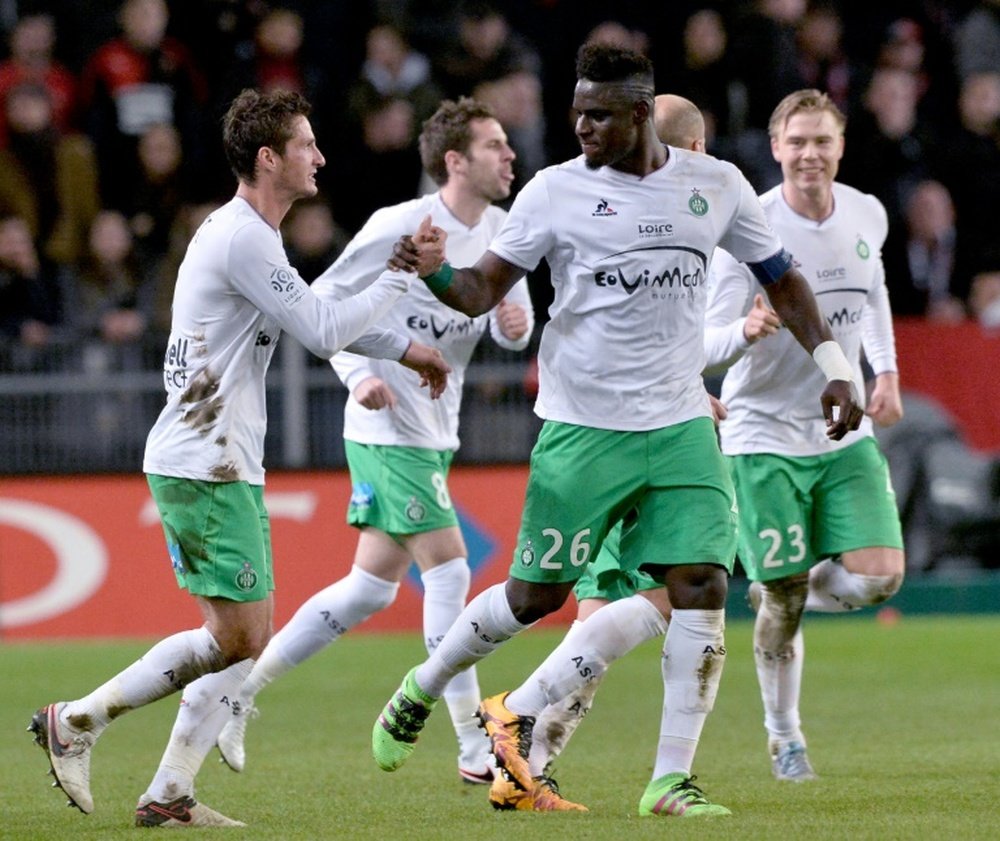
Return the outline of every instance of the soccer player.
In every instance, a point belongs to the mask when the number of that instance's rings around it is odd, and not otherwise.
[[[49,759],[56,783],[83,813],[94,809],[89,781],[92,747],[106,726],[123,713],[183,690],[182,702],[161,764],[135,810],[135,824],[150,827],[243,826],[194,800],[194,778],[229,714],[229,706],[271,633],[273,577],[268,516],[263,504],[265,411],[265,375],[282,329],[326,359],[344,347],[395,360],[417,370],[435,396],[444,389],[448,368],[439,351],[384,330],[369,330],[409,287],[407,274],[388,270],[366,290],[334,304],[321,301],[289,264],[281,243],[279,225],[295,200],[316,194],[315,174],[325,163],[309,122],[310,105],[297,93],[244,91],[233,101],[224,119],[223,138],[226,156],[239,182],[234,199],[207,217],[194,236],[178,273],[163,375],[168,401],[148,437],[143,468],[162,521],[171,563],[180,586],[194,596],[205,619],[204,626],[166,637],[140,659],[80,700],[51,703],[34,714],[30,728]]]
[[[887,465],[872,433],[872,422],[890,426],[902,417],[892,321],[880,252],[887,233],[887,212],[876,198],[835,181],[844,146],[845,117],[825,93],[807,88],[788,95],[774,109],[769,124],[772,153],[782,170],[782,183],[761,197],[771,227],[791,251],[813,290],[823,315],[851,363],[853,380],[861,382],[861,348],[876,376],[865,418],[858,431],[839,441],[822,436],[820,418],[808,396],[822,383],[820,374],[797,349],[785,329],[759,344],[742,341],[738,320],[761,289],[754,276],[722,252],[713,263],[707,317],[710,357],[739,357],[724,378],[721,396],[730,414],[720,427],[721,446],[730,463],[740,510],[739,556],[750,580],[750,601],[755,608],[754,649],[773,774],[778,780],[807,781],[817,776],[808,760],[799,709],[804,653],[801,620],[804,609],[838,613],[884,602],[902,586],[905,564],[899,517]]]
[[[360,529],[353,567],[347,575],[309,598],[269,643],[241,689],[233,717],[220,735],[218,745],[226,763],[235,770],[243,770],[245,728],[257,693],[281,675],[339,638],[343,633],[391,604],[412,562],[420,568],[424,592],[424,635],[431,652],[465,605],[470,583],[467,551],[447,485],[448,470],[457,446],[462,382],[475,346],[487,329],[501,347],[520,351],[527,346],[535,320],[526,282],[521,279],[489,314],[470,318],[442,304],[422,284],[417,286],[379,323],[439,349],[451,367],[450,386],[440,400],[432,401],[400,367],[346,352],[335,355],[332,365],[352,394],[345,411],[345,445],[353,487],[347,520]],[[340,257],[311,287],[320,297],[333,299],[360,291],[381,273],[393,243],[431,213],[448,233],[449,252],[470,263],[483,253],[507,214],[493,203],[510,195],[514,155],[503,129],[488,108],[469,98],[444,102],[423,126],[419,144],[424,168],[441,188],[436,193],[376,211]],[[469,783],[490,783],[489,743],[474,718],[481,696],[474,667],[451,679],[443,691],[459,741],[458,774]]]
[[[538,413],[545,421],[533,452],[521,525],[509,579],[473,598],[429,658],[408,673],[373,726],[372,753],[383,770],[397,770],[412,753],[415,741],[448,681],[539,619],[559,608],[612,525],[635,507],[638,525],[622,533],[621,568],[641,567],[666,585],[673,609],[663,648],[664,709],[653,777],[640,801],[640,815],[728,815],[727,808],[709,802],[690,777],[695,748],[715,696],[724,660],[724,604],[737,543],[734,490],[720,451],[702,378],[705,281],[709,256],[720,245],[748,264],[767,288],[773,307],[827,375],[822,397],[827,435],[837,440],[859,425],[862,415],[848,363],[819,312],[810,288],[770,229],[750,184],[734,166],[706,155],[665,147],[656,137],[653,121],[653,66],[644,56],[615,47],[586,44],[578,54],[574,107],[582,156],[539,172],[520,192],[500,233],[472,268],[458,270],[443,262],[445,236],[428,224],[396,244],[390,265],[411,265],[442,301],[470,315],[486,311],[544,257],[549,264],[556,294],[540,344]],[[526,761],[534,718],[553,698],[521,698],[505,693],[482,701],[479,712],[498,764],[526,792],[535,786]]]

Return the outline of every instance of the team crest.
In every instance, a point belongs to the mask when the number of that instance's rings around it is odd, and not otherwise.
[[[235,579],[236,586],[243,592],[248,592],[254,589],[257,583],[258,577],[256,572],[248,562],[244,562],[243,568],[236,574]]]
[[[405,509],[405,516],[411,521],[417,523],[422,521],[426,516],[426,509],[422,503],[415,497],[411,497]]]
[[[694,188],[688,203],[688,207],[693,214],[699,217],[706,215],[709,209],[709,205],[706,199],[702,196],[697,188]]]
[[[859,234],[856,246],[856,252],[861,259],[866,260],[870,257],[870,248],[863,238]]]
[[[523,567],[529,567],[533,565],[535,557],[532,541],[529,539],[520,553],[520,561]]]

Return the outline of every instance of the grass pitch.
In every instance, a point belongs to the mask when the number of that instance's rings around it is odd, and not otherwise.
[[[809,784],[778,783],[771,778],[750,645],[751,623],[731,620],[727,633],[728,661],[716,707],[708,721],[694,770],[709,797],[732,808],[734,817],[707,821],[637,817],[637,803],[651,772],[661,701],[658,646],[652,642],[612,666],[591,712],[558,764],[558,778],[567,797],[590,806],[590,814],[496,813],[487,805],[485,788],[461,785],[456,772],[454,740],[445,708],[435,712],[410,763],[391,775],[379,770],[369,756],[371,724],[407,669],[423,657],[420,636],[350,634],[264,691],[258,699],[263,714],[248,730],[248,765],[243,775],[230,772],[211,754],[198,779],[198,799],[251,825],[247,829],[189,831],[235,839],[379,839],[540,841],[550,839],[848,839],[996,839],[1000,832],[1000,617],[904,617],[898,624],[882,625],[869,613],[859,617],[809,618],[806,627],[807,661],[802,708],[812,761],[822,779]],[[81,695],[146,651],[148,641],[124,643],[0,644],[0,839],[109,839],[135,836],[131,810],[155,771],[175,714],[176,696],[132,713],[111,725],[95,749],[91,776],[96,810],[88,817],[64,806],[62,793],[49,788],[46,758],[24,730],[36,706]],[[562,632],[540,629],[521,635],[481,665],[479,676],[484,695],[517,685],[555,645]]]

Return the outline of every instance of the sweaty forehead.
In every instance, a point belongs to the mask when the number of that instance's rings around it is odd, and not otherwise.
[[[629,81],[617,82],[599,82],[583,79],[578,81],[575,89],[573,106],[576,111],[595,109],[618,110],[629,110],[636,101],[646,98],[652,98],[652,92],[647,92],[645,87]]]

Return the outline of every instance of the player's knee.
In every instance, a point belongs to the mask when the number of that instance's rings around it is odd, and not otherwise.
[[[875,605],[883,603],[893,596],[901,587],[904,577],[903,573],[893,575],[879,576],[867,576],[864,587],[865,605]]]
[[[425,599],[429,598],[434,600],[456,602],[464,605],[467,598],[471,584],[471,572],[465,558],[456,558],[430,568],[421,574],[421,578],[425,592]]]
[[[565,602],[572,589],[572,583],[558,584],[538,584],[509,578],[505,590],[511,611],[518,622],[525,625],[534,623],[560,608]]]

